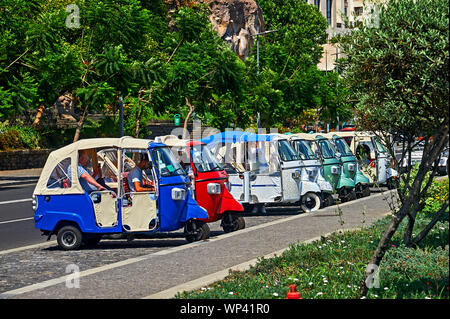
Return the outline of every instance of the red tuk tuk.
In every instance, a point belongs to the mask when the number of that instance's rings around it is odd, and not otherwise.
[[[228,180],[228,176],[221,164],[206,146],[203,142],[180,139],[172,135],[158,137],[155,139],[167,145],[178,158],[180,162],[190,176],[193,189],[192,193],[195,199],[200,206],[207,210],[209,218],[200,220],[209,223],[221,220],[221,226],[225,232],[230,232],[245,228],[245,221],[241,214],[244,210],[241,204],[233,197],[229,191],[231,185]]]

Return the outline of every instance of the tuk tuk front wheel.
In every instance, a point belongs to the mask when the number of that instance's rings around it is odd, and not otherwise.
[[[210,230],[209,226],[205,222],[198,220],[192,220],[185,225],[185,231],[184,229],[186,240],[190,243],[196,241],[205,240],[209,238],[210,236]]]
[[[79,248],[82,242],[82,233],[77,227],[68,225],[70,226],[65,226],[58,230],[57,235],[57,240],[58,244],[62,249],[67,250],[75,250]]]
[[[304,195],[301,200],[301,208],[304,212],[308,213],[310,212],[317,211],[319,208],[320,210],[321,202],[320,196],[315,193],[309,192]]]
[[[390,191],[391,190],[398,188],[398,179],[392,178],[392,177],[387,180],[387,187]]]
[[[241,216],[237,216],[233,214],[228,214],[222,221],[221,225],[225,233],[227,233],[239,230],[245,228],[245,221],[243,217]]]

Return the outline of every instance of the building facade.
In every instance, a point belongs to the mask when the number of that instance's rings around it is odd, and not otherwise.
[[[328,39],[330,39],[334,36],[344,32],[348,31],[345,24],[346,19],[351,26],[356,20],[364,19],[371,10],[369,1],[365,0],[305,0],[310,4],[316,6],[328,22],[328,30],[327,28]],[[324,50],[322,58],[318,65],[320,70],[327,71],[336,70],[338,67],[336,60],[340,55],[339,48],[331,43],[328,43],[323,46]]]

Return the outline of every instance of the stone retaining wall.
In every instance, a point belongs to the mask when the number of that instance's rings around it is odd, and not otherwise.
[[[48,156],[52,149],[42,149],[40,150],[20,150],[4,151],[0,151],[0,170],[14,170],[34,168],[42,168],[46,161]]]

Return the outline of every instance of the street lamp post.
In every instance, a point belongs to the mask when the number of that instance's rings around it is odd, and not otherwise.
[[[252,35],[253,37],[256,36],[257,48],[257,75],[259,75],[259,37],[260,35],[264,35],[270,33],[276,32],[279,30],[268,30],[270,31],[266,31],[258,33]]]
[[[259,37],[260,35],[264,35],[270,33],[276,32],[279,30],[270,30],[268,31],[260,32],[252,35],[253,37],[256,36],[257,52],[257,75],[259,76],[260,72],[260,68],[259,55],[260,57],[259,48]],[[258,111],[257,116],[257,132],[259,131],[260,123],[260,114]]]
[[[120,96],[118,101],[119,103],[119,131],[120,137],[123,137],[124,133],[124,120],[123,103],[123,98],[124,97]]]

